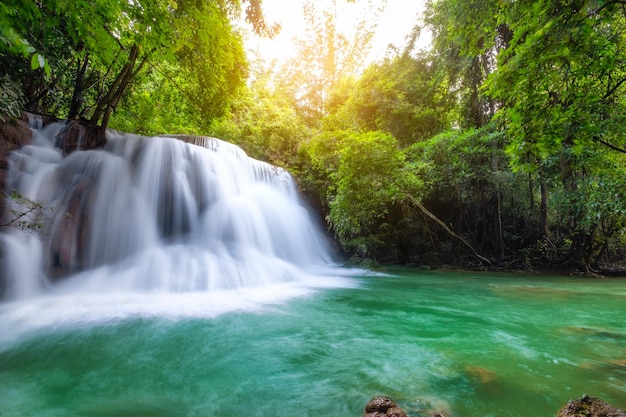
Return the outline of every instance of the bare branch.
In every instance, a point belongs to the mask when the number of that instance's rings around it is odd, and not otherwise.
[[[492,265],[490,261],[486,258],[477,253],[477,251],[464,239],[451,230],[446,224],[424,206],[421,201],[408,192],[404,191],[405,194],[410,201],[415,205],[428,217],[435,222],[440,226],[449,234],[463,243],[467,247],[468,247],[475,257],[483,264]]]
[[[626,153],[626,149],[623,149],[616,146],[601,139],[598,139],[598,142],[608,147],[613,150],[623,153]]]

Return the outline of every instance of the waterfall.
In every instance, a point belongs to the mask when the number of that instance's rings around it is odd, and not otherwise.
[[[114,291],[147,293],[207,292],[263,286],[307,279],[333,264],[326,240],[300,199],[293,179],[285,170],[250,158],[235,145],[210,137],[143,137],[108,131],[106,147],[98,150],[76,151],[65,157],[55,146],[55,138],[63,124],[52,125],[34,128],[32,144],[12,153],[9,159],[10,172],[5,187],[8,193],[15,189],[28,203],[37,204],[21,228],[5,228],[0,236],[3,256],[0,265],[4,298],[21,299],[63,288],[95,294]],[[9,203],[4,215],[5,222],[25,209],[17,200]]]

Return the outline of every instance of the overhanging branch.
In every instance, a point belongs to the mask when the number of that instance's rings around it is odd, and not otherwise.
[[[416,206],[428,217],[440,226],[449,234],[464,244],[483,265],[486,264],[490,266],[493,264],[486,258],[477,253],[477,251],[464,239],[451,230],[447,225],[434,214],[427,209],[421,202],[421,201],[411,194],[405,191],[403,191],[409,200]]]
[[[626,149],[621,148],[614,145],[601,139],[598,139],[598,142],[608,147],[613,150],[623,153],[626,153]]]

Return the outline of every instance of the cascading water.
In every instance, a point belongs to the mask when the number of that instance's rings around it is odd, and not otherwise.
[[[3,271],[5,298],[14,300],[55,291],[76,292],[95,295],[105,293],[175,293],[186,292],[203,293],[234,289],[257,288],[282,283],[305,281],[333,264],[327,243],[300,200],[293,180],[285,170],[250,158],[238,147],[214,138],[202,137],[139,137],[110,132],[104,149],[92,151],[76,151],[65,158],[55,146],[55,137],[63,126],[54,124],[42,129],[34,129],[33,143],[12,154],[10,158],[10,173],[6,188],[42,205],[41,216],[33,222],[43,222],[41,231],[12,229],[1,235],[4,251]],[[13,215],[8,208],[4,219]],[[21,207],[11,207],[18,213]]]
[[[6,228],[0,236],[3,258],[0,271],[6,294],[0,305],[0,414],[4,417],[41,416],[151,416],[155,417],[266,416],[279,410],[306,415],[360,415],[367,400],[377,394],[390,394],[412,415],[449,415],[534,417],[551,415],[568,400],[589,392],[621,408],[625,408],[624,347],[626,336],[623,308],[626,295],[622,279],[591,280],[578,277],[520,276],[393,269],[374,278],[359,275],[348,280],[338,277],[325,243],[299,201],[291,178],[282,170],[249,159],[238,148],[211,138],[142,138],[111,134],[105,150],[75,152],[65,157],[53,146],[56,126],[35,130],[34,143],[12,154],[8,188],[43,204],[43,230]],[[276,305],[320,286],[346,287]],[[29,207],[13,206],[19,212]]]

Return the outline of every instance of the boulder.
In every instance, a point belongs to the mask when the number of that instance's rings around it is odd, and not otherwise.
[[[8,172],[8,163],[7,159],[10,153],[30,143],[32,139],[32,131],[30,130],[28,122],[24,120],[26,117],[25,114],[23,118],[10,122],[0,123],[0,190],[4,190],[5,179],[6,179]],[[4,210],[5,203],[4,198],[0,198],[0,219]]]
[[[402,408],[398,407],[394,401],[388,397],[382,396],[376,396],[371,399],[365,406],[365,412],[362,417],[407,417],[406,412]]]
[[[615,407],[597,398],[584,395],[579,399],[570,401],[557,412],[556,417],[626,417],[626,412]],[[363,417],[407,417],[407,413],[401,408],[397,406],[396,402],[388,397],[382,396],[375,396],[367,403]],[[429,417],[450,417],[450,414],[444,411],[430,412]]]
[[[106,143],[106,130],[98,126],[91,125],[90,122],[84,119],[78,119],[76,120],[67,120],[63,129],[57,134],[55,146],[62,150],[63,154],[67,155],[76,150],[88,150],[103,147]]]
[[[626,417],[626,413],[622,410],[618,409],[596,397],[590,397],[584,394],[582,398],[570,401],[557,412],[557,417]]]

